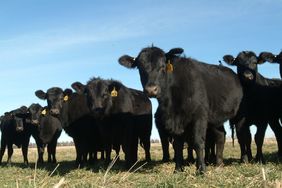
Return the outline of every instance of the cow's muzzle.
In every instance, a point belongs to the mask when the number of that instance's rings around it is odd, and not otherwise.
[[[34,125],[38,125],[39,124],[39,120],[31,120],[31,123]]]
[[[50,109],[50,114],[53,115],[59,115],[60,113],[59,109],[53,108],[54,109]]]
[[[149,85],[151,86],[146,86],[145,89],[146,96],[147,95],[150,97],[156,97],[158,94],[159,90],[157,86],[155,85]]]

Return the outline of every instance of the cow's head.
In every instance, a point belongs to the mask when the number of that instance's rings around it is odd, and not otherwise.
[[[23,106],[15,110],[11,111],[9,115],[12,116],[12,126],[15,128],[16,132],[22,132],[24,131],[25,119],[27,116],[27,111],[28,111],[26,106]]]
[[[257,66],[257,64],[264,62],[263,61],[257,57],[255,53],[251,51],[243,51],[239,53],[235,59],[232,55],[225,55],[223,58],[224,61],[228,64],[237,66],[237,74],[238,74],[240,79],[246,83],[251,83],[256,81],[257,71],[258,71]]]
[[[37,90],[35,93],[35,95],[39,98],[43,100],[47,100],[48,109],[49,109],[51,115],[59,115],[63,106],[63,103],[67,101],[69,96],[70,95],[72,94],[72,90],[71,89],[67,89],[63,91],[61,88],[57,87],[53,87],[49,89],[48,89],[46,93],[45,92],[41,90]]]
[[[61,120],[60,122],[59,118],[55,117],[49,113],[47,109],[44,109],[44,110],[40,117],[40,122],[38,127],[39,133],[39,137],[45,145],[51,142],[54,137],[55,137],[58,132],[58,131],[62,130]]]
[[[29,116],[30,122],[33,125],[38,125],[39,123],[40,116],[43,110],[43,108],[40,104],[36,103],[34,103],[30,105],[28,109]]]
[[[150,97],[159,97],[161,94],[161,89],[165,84],[167,74],[172,74],[173,70],[172,60],[177,56],[183,53],[183,48],[175,48],[166,53],[162,49],[155,47],[149,47],[143,49],[136,58],[131,57],[127,55],[125,55],[119,58],[119,63],[124,66],[128,68],[138,68],[142,85],[145,93]]]
[[[86,95],[89,108],[95,115],[98,115],[107,114],[112,106],[114,100],[118,98],[119,96],[119,92],[122,85],[119,82],[111,80],[103,80],[99,78],[93,78],[86,84],[88,85],[84,85],[78,82],[72,83],[72,87],[76,92],[80,94],[84,93]]]

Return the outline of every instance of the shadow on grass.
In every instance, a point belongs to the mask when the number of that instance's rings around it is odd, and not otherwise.
[[[44,170],[50,173],[52,173],[55,169],[55,174],[62,176],[63,176],[69,173],[74,170],[77,170],[78,168],[75,163],[75,161],[60,161],[56,164],[44,162],[43,164],[37,164],[37,169]],[[153,160],[147,163],[145,162],[147,161],[141,161],[137,162],[135,166],[130,170],[130,172],[137,170],[138,173],[147,173],[148,170],[151,170],[155,168],[164,164],[170,164],[174,165],[173,159],[168,162],[165,162]],[[91,171],[95,173],[101,172],[104,173],[107,171],[108,165],[106,165],[104,161],[100,160],[99,160],[92,164],[86,164],[84,168],[83,169]],[[110,171],[116,173],[129,171],[128,169],[129,168],[125,168],[126,164],[124,160],[119,160],[115,162],[115,164],[111,167]],[[275,153],[265,153],[264,156],[266,163],[272,163],[279,164],[278,156],[277,152],[273,152]],[[224,161],[224,166],[229,166],[236,165],[240,164],[240,159],[236,158],[225,158]],[[30,163],[26,165],[22,163],[17,163],[13,162],[10,166],[25,169],[29,168],[34,169],[35,169],[35,163]],[[3,162],[0,167],[9,167],[7,163]],[[186,168],[187,166],[196,165],[194,164],[196,163],[192,164],[185,163]],[[254,164],[256,164],[255,160],[254,160],[250,162]],[[142,168],[138,169],[138,168],[142,166]]]
[[[267,152],[263,154],[265,161],[264,165],[265,164],[270,163],[280,164],[282,162],[281,159],[279,163],[279,159],[278,154],[277,152],[273,152],[271,153]],[[224,165],[226,166],[230,166],[236,164],[240,164],[241,162],[241,160],[237,158],[225,158],[224,161]],[[251,164],[255,164],[258,163],[255,159],[254,157],[250,162]]]

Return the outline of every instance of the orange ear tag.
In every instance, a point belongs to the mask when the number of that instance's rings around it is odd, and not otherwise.
[[[173,69],[174,69],[172,64],[171,63],[169,59],[167,64],[166,67],[167,72],[171,73],[172,71],[173,73]]]
[[[69,98],[67,94],[66,96],[64,96],[63,100],[66,101],[68,101]]]
[[[111,96],[113,97],[117,97],[118,96],[118,92],[116,91],[115,86],[111,92]]]

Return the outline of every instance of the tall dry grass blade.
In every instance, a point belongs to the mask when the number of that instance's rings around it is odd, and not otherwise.
[[[65,182],[65,178],[61,178],[59,182],[56,184],[55,184],[53,188],[58,188],[62,186]]]
[[[139,161],[138,159],[130,168],[120,180],[120,182],[123,181],[128,177],[129,177],[130,173],[131,170],[136,166]]]
[[[133,173],[137,172],[139,170],[148,163],[146,162],[139,167],[133,171]]]
[[[17,180],[16,178],[16,188],[19,188],[18,178]]]
[[[103,188],[105,186],[106,182],[107,175],[110,170],[116,162],[118,160],[119,156],[118,154],[116,157],[115,155],[115,157],[108,166],[108,167],[104,175],[103,180]]]
[[[262,166],[262,172],[263,180],[266,181],[266,177],[264,168]]]
[[[35,165],[34,176],[33,180],[34,188],[36,188],[36,181],[37,167],[37,162],[36,160]]]
[[[46,173],[48,174],[41,180],[39,184],[43,184],[39,187],[43,187],[47,184],[46,180],[49,176],[50,178],[59,166],[61,164],[58,164],[51,173],[51,174]]]
[[[51,177],[53,174],[57,169],[60,165],[59,163],[51,173],[49,176]]]
[[[266,184],[266,177],[265,170],[262,166],[262,170],[263,182],[265,188],[267,187]]]

